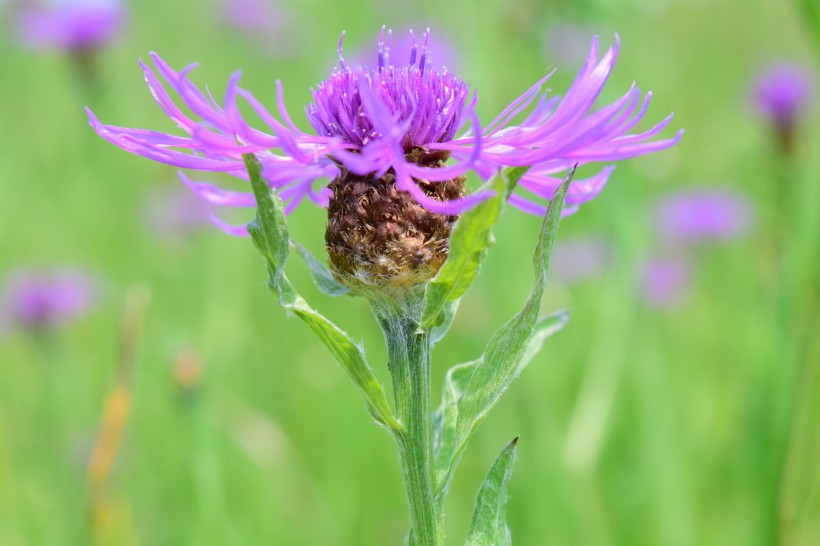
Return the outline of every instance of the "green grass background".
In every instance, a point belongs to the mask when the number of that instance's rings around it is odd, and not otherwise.
[[[795,1],[667,0],[345,2],[310,0],[290,3],[293,56],[273,55],[250,36],[223,27],[212,2],[141,0],[133,3],[129,32],[101,55],[98,88],[80,86],[62,55],[22,50],[16,42],[8,6],[0,51],[0,276],[21,265],[75,265],[87,268],[104,282],[102,300],[90,315],[51,335],[35,337],[17,331],[0,339],[0,545],[170,544],[400,545],[406,529],[406,507],[393,443],[369,419],[352,385],[302,323],[287,318],[266,289],[263,262],[249,241],[207,230],[185,238],[160,238],[145,226],[145,192],[178,184],[173,169],[125,153],[98,138],[87,125],[81,106],[89,104],[106,123],[163,130],[174,129],[152,101],[135,60],[156,49],[175,67],[202,62],[194,78],[219,94],[232,70],[242,67],[244,85],[271,105],[277,78],[284,81],[287,103],[295,117],[333,64],[338,33],[346,28],[348,48],[374,43],[379,27],[429,26],[449,37],[459,51],[460,73],[480,91],[479,113],[485,122],[542,75],[553,62],[543,40],[549,26],[575,20],[599,31],[605,45],[619,32],[623,50],[603,98],[613,100],[634,81],[656,94],[647,120],[659,120],[672,110],[687,133],[677,149],[620,164],[603,194],[561,225],[560,239],[603,234],[614,246],[614,264],[602,275],[574,286],[550,285],[544,307],[572,311],[569,327],[553,337],[481,428],[468,449],[447,506],[449,544],[460,544],[469,522],[475,491],[496,454],[514,435],[522,436],[509,499],[509,523],[517,545],[820,545],[820,402],[817,398],[820,355],[817,312],[820,163],[817,108],[801,122],[798,152],[788,165],[777,158],[765,125],[751,113],[747,98],[750,79],[766,62],[783,57],[817,65],[818,52]],[[697,248],[692,292],[680,306],[667,310],[650,309],[639,299],[640,261],[657,249],[650,207],[663,194],[697,184],[739,191],[754,204],[754,228],[736,241]],[[521,306],[531,281],[530,261],[539,219],[509,210],[496,229],[497,240],[449,335],[434,351],[435,393],[448,366],[477,356],[489,335]],[[119,318],[127,286],[149,286],[152,298],[138,352],[130,421],[102,502],[104,519],[92,519],[85,469],[107,394],[114,386]],[[362,341],[380,378],[388,382],[382,338],[363,300],[327,298],[311,287],[306,268],[294,259],[289,274],[310,302]],[[296,238],[321,255],[324,211],[306,205],[291,217]],[[200,356],[204,375],[196,391],[183,396],[175,384],[172,361],[185,348]],[[558,93],[571,82],[576,66],[561,67],[550,85]]]

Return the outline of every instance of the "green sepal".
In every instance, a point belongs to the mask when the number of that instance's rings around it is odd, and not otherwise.
[[[445,383],[442,405],[433,419],[442,429],[435,434],[438,441],[434,447],[437,484],[437,502],[442,505],[455,469],[468,442],[480,423],[526,365],[535,355],[547,337],[562,327],[567,322],[567,313],[561,313],[539,320],[538,316],[547,277],[547,271],[568,186],[573,174],[573,169],[556,191],[543,222],[533,259],[535,278],[533,290],[521,311],[495,332],[489,341],[481,358],[473,362],[451,370]]]
[[[275,191],[269,188],[261,176],[261,166],[257,158],[251,154],[244,154],[244,158],[257,204],[257,213],[253,221],[247,226],[254,243],[265,258],[269,277],[268,286],[278,297],[280,305],[306,323],[321,340],[348,374],[364,398],[368,410],[377,422],[393,432],[403,431],[403,427],[395,418],[389,405],[382,385],[366,362],[362,348],[355,344],[349,335],[308,305],[291,284],[283,270],[288,257],[289,238],[283,206]]]
[[[500,172],[484,189],[495,191],[494,195],[461,215],[451,233],[448,259],[428,285],[425,292],[425,308],[421,323],[421,328],[428,331],[444,323],[446,319],[443,311],[448,302],[456,301],[463,296],[477,274],[489,247],[495,242],[491,230],[499,218],[512,189],[526,172],[527,168],[517,167]]]
[[[349,293],[350,289],[337,281],[328,267],[318,259],[305,247],[299,243],[291,239],[290,244],[291,249],[295,250],[297,254],[301,256],[309,268],[312,279],[319,290],[328,295],[336,297]]]
[[[510,532],[506,522],[506,514],[507,492],[515,459],[518,439],[516,436],[500,453],[479,489],[476,500],[476,504],[467,537],[464,546],[510,546],[511,542]]]

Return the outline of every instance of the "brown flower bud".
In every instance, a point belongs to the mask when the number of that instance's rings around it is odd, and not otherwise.
[[[328,185],[332,193],[328,207],[328,221],[325,240],[332,270],[337,279],[356,293],[366,295],[375,291],[384,293],[405,291],[429,280],[435,275],[448,256],[450,232],[457,216],[432,213],[419,204],[411,195],[396,188],[394,172],[390,170],[379,179],[372,175],[358,176],[341,167],[341,173]],[[416,181],[427,195],[440,201],[456,199],[463,195],[465,177],[439,182]],[[427,167],[442,167],[446,158],[415,150],[407,157]]]

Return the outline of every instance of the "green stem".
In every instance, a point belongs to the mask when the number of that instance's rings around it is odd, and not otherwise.
[[[374,312],[385,335],[389,360],[388,365],[392,376],[397,416],[406,429],[396,434],[402,471],[410,513],[410,531],[408,541],[409,546],[437,546],[443,543],[443,529],[434,502],[435,495],[432,448],[430,390],[430,353],[431,345],[428,333],[419,332],[420,313],[401,306],[374,306]]]

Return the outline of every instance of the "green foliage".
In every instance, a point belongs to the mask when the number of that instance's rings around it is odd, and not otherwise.
[[[481,421],[498,401],[524,367],[538,351],[546,337],[561,328],[566,321],[566,314],[558,314],[539,322],[538,315],[546,282],[546,275],[560,219],[566,192],[574,171],[569,173],[555,193],[543,222],[534,256],[535,285],[522,310],[498,330],[491,338],[482,357],[474,362],[460,365],[451,370],[445,383],[442,405],[434,418],[439,427],[437,434],[438,443],[434,446],[436,475],[438,487],[438,501],[441,506],[446,496],[453,474],[467,443]]]
[[[266,259],[270,289],[278,296],[280,305],[306,323],[330,351],[352,380],[364,399],[369,412],[379,424],[394,432],[402,430],[402,426],[396,420],[388,403],[382,386],[365,360],[363,349],[354,343],[349,335],[308,305],[291,284],[283,271],[287,259],[290,242],[283,206],[275,191],[270,189],[261,176],[261,167],[257,159],[251,155],[246,155],[245,160],[257,203],[257,215],[248,226],[248,231],[257,247]]]
[[[477,495],[475,508],[465,544],[465,546],[511,546],[511,537],[506,521],[506,512],[507,492],[515,459],[518,438],[515,438],[501,451],[480,488]]]

